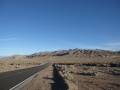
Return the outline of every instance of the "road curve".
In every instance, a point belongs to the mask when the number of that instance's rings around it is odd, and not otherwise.
[[[18,70],[12,71],[7,72],[3,73],[0,74],[0,90],[8,90],[18,84],[23,81],[29,77],[42,70],[45,68],[47,68],[49,65],[49,63],[44,63],[46,64],[43,64],[30,68]]]

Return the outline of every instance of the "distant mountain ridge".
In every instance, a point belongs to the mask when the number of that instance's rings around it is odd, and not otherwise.
[[[5,57],[1,56],[0,59],[4,60],[15,59],[25,58],[27,56],[23,55],[15,55],[11,56],[3,56]]]
[[[80,49],[76,48],[76,49],[61,50],[59,50],[48,52],[42,52],[34,53],[30,55],[15,55],[6,57],[2,57],[1,55],[0,59],[4,60],[5,58],[5,60],[14,59],[18,59],[29,58],[42,57],[46,57],[61,56],[66,56],[64,55],[79,57],[109,57],[115,55],[119,55],[120,57],[120,51],[111,51],[107,50],[95,49],[96,50],[88,49]]]
[[[43,52],[35,53],[31,55],[26,56],[29,58],[36,57],[51,56],[59,56],[70,55],[78,57],[108,57],[112,55],[115,55],[120,54],[120,53],[112,51],[97,49],[93,50],[89,49],[81,49],[76,48],[76,49],[62,50],[55,51],[51,52]]]
[[[0,56],[1,59],[3,57],[1,56]]]

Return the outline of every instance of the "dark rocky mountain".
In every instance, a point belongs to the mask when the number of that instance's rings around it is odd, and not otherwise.
[[[6,59],[4,60],[13,59],[20,59],[27,58],[42,57],[47,57],[60,56],[64,56],[68,55],[68,56],[83,57],[109,57],[115,55],[120,56],[120,51],[116,51],[115,53],[115,51],[111,51],[98,49],[93,50],[89,49],[80,49],[76,48],[76,49],[62,50],[55,51],[49,52],[40,52],[29,55],[16,55],[5,57],[0,57],[0,61],[2,58],[2,60]]]
[[[29,58],[36,57],[38,57],[43,56],[41,57],[46,56],[59,56],[70,55],[78,57],[108,57],[114,55],[120,55],[120,52],[115,52],[106,50],[94,49],[96,50],[86,49],[79,49],[75,48],[77,49],[62,50],[55,51],[51,52],[43,52],[35,53],[31,55],[26,56]]]

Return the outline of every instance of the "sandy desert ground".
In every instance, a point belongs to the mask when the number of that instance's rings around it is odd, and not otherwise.
[[[0,60],[0,73],[17,70],[31,67],[41,64],[41,63],[50,62],[51,64],[49,67],[40,72],[39,73],[32,81],[23,88],[23,90],[119,90],[120,88],[120,57],[119,55],[115,56],[115,55],[107,57],[100,57],[94,56],[96,57],[91,57],[67,55],[64,55],[60,56],[42,56],[29,58],[28,57],[10,58],[6,60]]]

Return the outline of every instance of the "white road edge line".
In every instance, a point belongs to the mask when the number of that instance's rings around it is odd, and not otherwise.
[[[38,72],[34,74],[23,81],[16,85],[10,89],[8,90],[20,90],[22,88],[31,81],[34,77],[38,75],[39,72]],[[40,64],[39,66],[42,66],[49,63],[42,63],[44,64]]]

